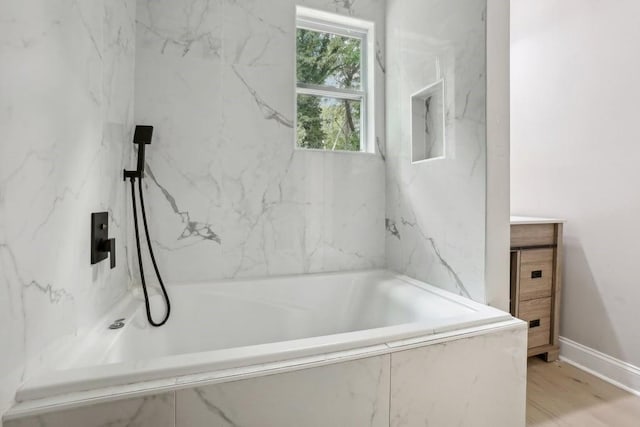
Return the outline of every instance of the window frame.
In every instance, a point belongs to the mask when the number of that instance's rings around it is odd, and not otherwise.
[[[375,137],[375,62],[375,27],[373,22],[363,20],[300,6],[296,6],[296,34],[299,29],[328,33],[351,38],[359,39],[361,43],[361,90],[342,88],[298,82],[297,77],[297,45],[295,46],[294,77],[295,92],[294,97],[294,148],[299,150],[329,152],[352,153],[366,153],[375,154],[376,150]],[[318,149],[299,147],[297,139],[297,95],[307,95],[361,101],[360,128],[360,151]]]

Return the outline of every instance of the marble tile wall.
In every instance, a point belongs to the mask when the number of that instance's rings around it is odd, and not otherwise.
[[[180,391],[176,392],[176,425],[193,427],[220,426],[318,426],[388,426],[389,410],[390,354],[298,371]]]
[[[384,230],[385,191],[385,168],[382,154],[315,152],[294,150],[294,123],[295,4],[368,19],[376,23],[378,59],[375,71],[379,94],[384,94],[384,0],[349,2],[326,0],[276,0],[138,0],[137,5],[137,26],[135,103],[135,123],[155,125],[154,141],[148,150],[147,197],[155,246],[164,277],[173,282],[383,267],[385,263]],[[384,134],[384,96],[378,96],[377,140],[382,149]]]
[[[486,75],[485,44],[486,0],[469,0],[461,3],[444,0],[387,0],[387,46],[394,46],[387,53],[387,138],[386,257],[390,268],[484,303],[486,143]],[[445,140],[446,159],[412,164],[410,145],[410,96],[441,79],[445,81]]]
[[[134,0],[35,0],[27,2],[16,1],[0,3],[0,195],[0,344],[0,413],[11,403],[18,382],[47,361],[37,356],[59,338],[75,334],[92,324],[127,291],[129,280],[125,243],[126,206],[125,191],[119,172],[129,162],[133,106],[135,4]],[[89,250],[90,212],[107,210],[111,213],[110,234],[117,239],[118,267],[110,271],[108,261],[91,267]]]
[[[526,396],[526,354],[527,332],[526,325],[522,324],[518,327],[495,332],[394,353],[391,361],[390,426],[459,426],[492,427],[498,426],[521,427],[525,425]]]
[[[175,393],[171,392],[163,394],[104,403],[40,415],[27,417],[6,422],[4,427],[131,427],[175,427]]]

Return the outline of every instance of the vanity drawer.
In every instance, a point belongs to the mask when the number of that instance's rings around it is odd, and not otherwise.
[[[520,296],[519,300],[523,301],[551,296],[553,280],[554,260],[554,249],[531,249],[521,251],[520,274]]]
[[[551,337],[551,298],[540,298],[520,303],[519,318],[529,323],[528,338],[528,348],[533,348],[549,344]]]
[[[556,243],[555,230],[555,224],[522,224],[520,225],[511,225],[511,247],[523,247],[530,246],[551,245]]]

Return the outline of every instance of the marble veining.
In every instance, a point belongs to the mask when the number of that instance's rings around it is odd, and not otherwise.
[[[386,67],[381,47],[379,42],[377,40],[376,45],[376,63],[380,70],[383,74],[386,73]]]
[[[176,214],[180,217],[185,227],[185,228],[179,236],[178,240],[186,239],[192,237],[198,237],[205,240],[210,240],[220,244],[221,242],[220,238],[212,229],[213,225],[192,220],[189,212],[180,210],[174,197],[170,194],[168,190],[161,185],[156,178],[150,166],[147,163],[146,168],[146,172],[149,177],[162,193],[174,212]]]
[[[437,246],[434,238],[427,236],[417,222],[411,222],[401,217],[401,225],[417,230],[417,231],[424,241],[428,242],[439,263],[451,276],[454,280],[458,291],[461,295],[471,299],[471,296],[459,276],[449,263],[445,260]],[[411,258],[407,261],[411,263]]]
[[[320,367],[180,391],[176,391],[176,425],[196,427],[209,425],[255,427],[266,425],[297,426],[357,425],[362,426],[388,426],[389,412],[390,355],[382,355]],[[250,404],[251,410],[246,409]]]
[[[220,57],[222,46],[220,37],[217,16],[220,10],[216,7],[218,2],[209,0],[203,1],[196,0],[185,2],[184,7],[179,8],[169,22],[164,15],[155,16],[154,10],[162,6],[162,2],[154,0],[138,1],[138,5],[142,4],[146,11],[146,20],[137,19],[137,24],[160,39],[159,51],[162,55],[174,49],[180,56],[184,57],[197,47],[203,56],[209,56]]]
[[[73,295],[63,288],[54,288],[51,283],[43,284],[35,280],[29,280],[22,278],[18,269],[18,265],[15,254],[11,250],[10,246],[4,243],[0,243],[0,248],[6,253],[9,264],[12,268],[13,276],[18,282],[22,286],[23,292],[31,288],[47,296],[50,303],[58,303],[64,299],[69,300],[73,300]],[[5,280],[9,281],[9,276],[5,276]],[[25,308],[23,304],[23,313],[24,315]]]
[[[518,326],[506,328],[495,332],[394,353],[391,357],[390,426],[450,426],[459,425],[488,426],[525,426],[526,380],[526,325],[522,323]],[[473,358],[473,363],[469,363],[470,354]]]
[[[385,146],[380,137],[378,135],[376,138],[376,145],[377,151],[383,162],[387,161],[386,160],[385,149],[386,151]]]
[[[385,225],[386,229],[391,235],[401,241],[401,237],[395,221],[392,220],[386,217],[385,221]]]
[[[214,417],[218,417],[222,419],[222,421],[232,426],[237,426],[237,424],[231,420],[231,418],[222,410],[208,399],[202,389],[194,389],[194,391],[201,403],[205,405],[208,411],[212,413]]]
[[[250,93],[263,114],[265,120],[274,120],[280,124],[285,126],[289,128],[293,128],[293,122],[291,119],[284,117],[284,115],[276,110],[272,107],[267,104],[259,95],[256,90],[251,87],[234,66],[232,66],[233,71]]]
[[[35,416],[13,420],[4,423],[4,427],[175,427],[175,392],[93,405]]]

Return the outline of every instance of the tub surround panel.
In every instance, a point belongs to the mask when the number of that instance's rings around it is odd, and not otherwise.
[[[32,2],[3,2],[0,6],[0,94],[0,134],[4,136],[0,149],[0,319],[0,341],[3,349],[0,353],[0,413],[13,398],[17,384],[46,362],[42,352],[61,338],[80,333],[88,325],[92,325],[126,292],[129,281],[126,244],[127,209],[125,187],[118,172],[130,164],[133,103],[135,4],[134,0],[94,1],[45,0]],[[110,212],[110,234],[117,239],[118,267],[111,271],[107,262],[91,266],[89,254],[90,212],[103,211]]]
[[[294,372],[180,391],[176,392],[176,426],[204,427],[213,425],[257,427],[266,425],[289,426],[335,426],[340,425],[365,426],[387,426],[389,418],[389,381],[390,355],[384,355]]]
[[[391,426],[472,426],[485,427],[504,426],[516,427],[525,425],[526,383],[526,355],[527,329],[523,323],[519,328],[506,329],[498,333],[480,335],[469,338],[393,353],[391,363],[391,405],[390,414]]]
[[[26,404],[10,412],[23,414],[36,400],[141,382],[167,379],[173,377],[176,383],[187,384],[191,381],[205,381],[209,375],[216,380],[239,374],[233,369],[264,364],[262,370],[281,369],[268,363],[284,363],[286,367],[296,363],[315,363],[299,358],[318,356],[323,361],[377,351],[373,346],[396,346],[395,341],[420,337],[431,341],[441,339],[443,333],[509,320],[510,315],[403,276],[384,271],[336,273],[183,285],[171,302],[176,314],[165,328],[149,329],[142,301],[129,297],[108,314],[110,319],[127,318],[125,326],[117,331],[97,330],[74,345],[61,358],[49,357],[58,370],[39,375],[28,381],[19,389],[16,399]],[[206,333],[191,334],[193,326],[207,323]]]
[[[443,0],[387,0],[387,44],[395,48],[388,51],[387,84],[387,196],[386,242],[388,267],[484,303],[486,128],[486,76],[485,43],[486,0],[472,0],[462,3]],[[411,164],[410,96],[443,78],[445,89],[445,159],[437,159]]]
[[[175,392],[163,394],[99,404],[64,411],[56,412],[5,422],[3,427],[140,427],[175,427]]]
[[[64,394],[41,399],[31,400],[19,403],[8,411],[4,416],[5,422],[20,419],[33,417],[51,412],[66,411],[83,407],[141,397],[145,397],[177,391],[195,387],[205,388],[213,385],[256,378],[264,376],[292,372],[388,354],[390,350],[386,344],[364,347],[356,349],[329,353],[269,363],[257,364],[238,368],[224,369],[149,381],[139,382],[124,385],[98,388],[87,391]]]
[[[329,153],[294,150],[295,54],[295,1],[289,0],[270,2],[245,0],[179,1],[139,1],[137,7],[136,92],[136,122],[156,126],[153,143],[148,153],[147,201],[160,265],[167,281],[186,281],[382,267],[385,263],[384,233],[385,173],[382,156],[357,153]],[[299,4],[376,21],[380,62],[375,70],[378,84],[377,137],[384,146],[384,1],[369,0],[343,6],[342,2],[308,0]]]
[[[512,320],[445,333],[433,338],[398,341],[392,345],[372,347],[298,359],[296,363],[284,362],[223,371],[178,378],[175,384],[160,381],[149,384],[145,390],[134,390],[134,384],[104,390],[112,392],[100,397],[95,391],[85,393],[83,398],[73,402],[64,402],[64,397],[50,399],[41,408],[23,406],[18,412],[12,411],[5,424],[11,427],[34,425],[80,427],[98,425],[173,426],[196,427],[201,425],[286,426],[313,425],[400,425],[404,426],[423,425],[506,425],[515,427],[524,425],[525,359],[527,327],[523,321]],[[469,364],[469,357],[474,357],[474,363]]]

